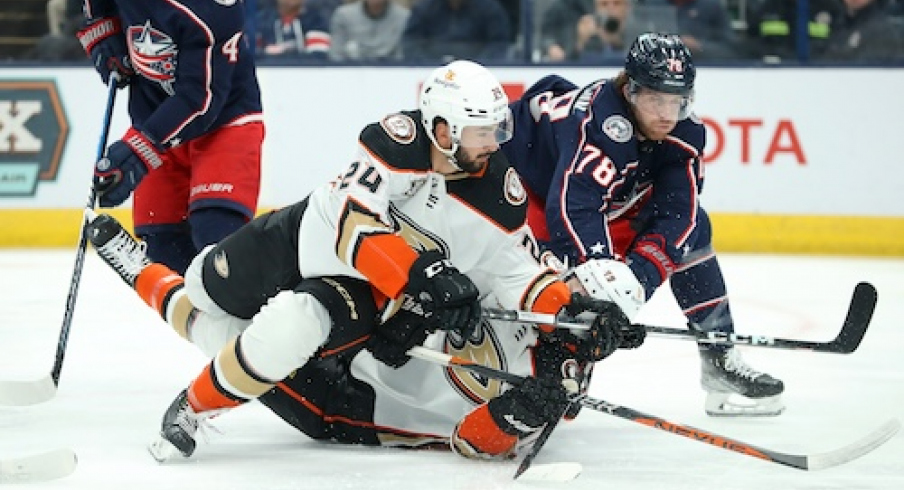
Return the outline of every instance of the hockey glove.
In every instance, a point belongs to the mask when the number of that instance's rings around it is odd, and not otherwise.
[[[472,333],[480,319],[481,311],[478,299],[479,292],[473,282],[456,268],[438,251],[433,250],[422,253],[413,263],[409,272],[409,281],[404,291],[422,306],[429,326],[443,330],[454,331],[466,338]]]
[[[162,155],[163,151],[156,146],[144,133],[140,132],[133,127],[129,129],[122,139],[110,145],[107,151],[107,155],[96,163],[93,182],[95,190],[98,194],[100,207],[116,207],[126,200],[139,183],[151,169],[159,168],[163,164]]]
[[[660,285],[674,273],[676,266],[666,251],[665,241],[663,237],[659,235],[643,236],[637,241],[626,257],[627,264],[645,290],[648,298]]]
[[[619,306],[612,302],[596,299],[580,294],[574,293],[571,298],[571,303],[565,306],[566,313],[575,317],[583,313],[592,313],[596,315],[588,331],[577,334],[565,332],[562,340],[575,354],[580,360],[595,362],[610,356],[616,349],[631,349],[639,347],[644,341],[646,332],[643,327],[631,324]]]
[[[407,363],[410,358],[406,353],[410,348],[422,344],[432,330],[426,327],[423,318],[408,312],[400,311],[385,323],[377,326],[365,344],[365,348],[370,351],[374,358],[391,367],[398,368]]]
[[[116,72],[119,76],[117,83],[118,89],[128,85],[134,72],[130,62],[128,49],[119,19],[115,17],[104,18],[88,20],[83,28],[76,34],[85,51],[103,80],[104,84],[108,84],[111,73]]]
[[[554,421],[562,417],[568,405],[567,392],[561,381],[553,378],[526,377],[521,384],[510,389],[488,402],[488,409],[493,420],[505,434],[521,437],[531,434],[547,423]]]

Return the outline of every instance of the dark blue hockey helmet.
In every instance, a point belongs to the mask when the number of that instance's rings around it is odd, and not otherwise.
[[[626,57],[625,70],[630,79],[639,86],[661,92],[693,97],[693,92],[696,70],[692,59],[692,55],[679,36],[672,34],[646,33],[640,35],[633,43]]]

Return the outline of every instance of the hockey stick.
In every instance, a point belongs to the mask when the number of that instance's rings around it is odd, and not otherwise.
[[[513,479],[517,479],[528,471],[534,459],[535,459],[557,425],[561,417],[548,423],[546,425],[534,442],[530,450],[522,460],[513,476]],[[526,479],[530,479],[530,475],[529,473]],[[581,471],[579,467],[577,471]]]
[[[858,348],[870,323],[877,301],[877,291],[871,283],[861,282],[855,287],[844,322],[836,338],[828,342],[822,342],[776,338],[760,335],[747,335],[719,332],[707,332],[649,325],[642,325],[649,335],[667,338],[689,340],[704,343],[727,345],[744,345],[758,347],[799,350],[845,354],[850,354]],[[485,308],[482,312],[484,318],[553,325],[557,327],[584,330],[589,328],[589,324],[583,323],[560,321],[556,315],[522,311]]]
[[[76,454],[71,449],[59,449],[22,458],[0,459],[0,484],[7,483],[30,483],[43,482],[64,477],[74,472],[77,464]]]
[[[80,228],[80,234],[75,261],[53,365],[49,374],[41,379],[30,381],[20,381],[0,380],[0,405],[30,405],[47,401],[55,395],[58,386],[72,322],[73,315],[81,278],[87,246],[86,222],[95,205],[96,192],[92,184]],[[111,75],[108,87],[108,93],[100,140],[98,145],[96,162],[103,157],[107,144],[115,98],[118,77],[115,73]]]
[[[646,414],[630,408],[580,394],[569,395],[570,401],[592,409],[634,422],[744,455],[802,470],[819,470],[839,465],[863,456],[882,445],[897,433],[901,425],[897,419],[891,419],[865,437],[847,446],[827,452],[813,455],[801,455],[784,453],[756,446],[704,430],[685,425],[677,424],[656,416]],[[418,346],[407,351],[410,356],[447,367],[465,369],[483,376],[499,379],[514,385],[520,384],[524,377],[440,352]]]

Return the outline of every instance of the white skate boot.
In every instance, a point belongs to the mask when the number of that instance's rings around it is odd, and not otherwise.
[[[151,263],[145,254],[146,244],[135,240],[122,226],[115,218],[107,214],[101,214],[95,216],[87,226],[88,238],[103,261],[109,265],[130,287],[134,287],[136,279],[140,272]]]
[[[780,396],[784,389],[783,383],[769,375],[754,370],[745,363],[737,349],[733,347],[726,350],[700,346],[702,366],[701,385],[707,393],[705,408],[707,414],[713,416],[777,416],[785,409]]]

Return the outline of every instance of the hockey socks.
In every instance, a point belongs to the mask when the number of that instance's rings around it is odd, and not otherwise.
[[[160,314],[163,319],[183,338],[190,341],[189,332],[190,326],[197,312],[187,296],[184,286],[184,278],[162,264],[154,263],[142,269],[135,282],[135,290],[144,302]]]

